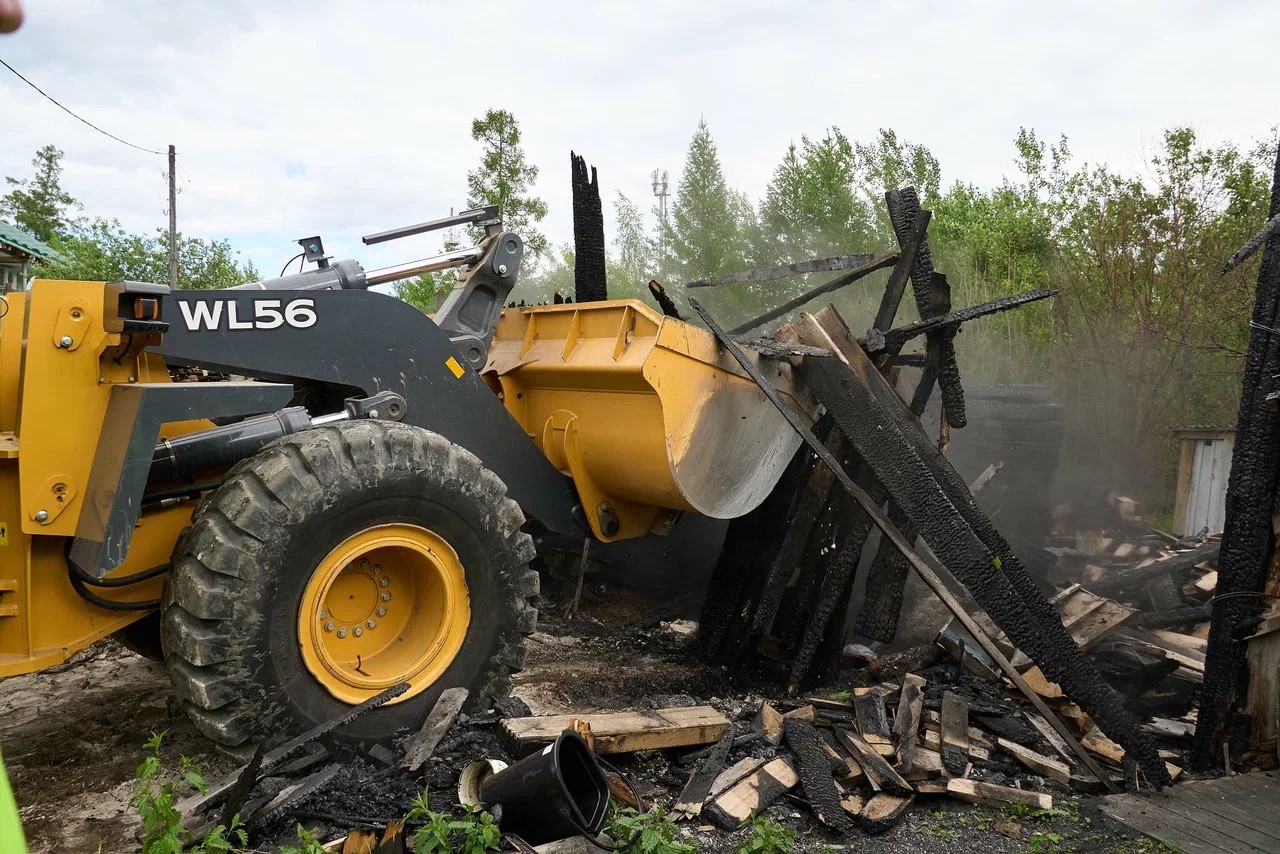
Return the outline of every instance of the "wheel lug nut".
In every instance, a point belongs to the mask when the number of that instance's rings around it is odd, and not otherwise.
[[[383,591],[380,595],[381,601],[386,602],[391,600],[391,593],[388,591]]]
[[[376,626],[376,621],[373,619],[369,619],[366,624],[367,628],[373,630]]]
[[[376,613],[378,617],[385,617],[388,610],[384,607],[377,607]]]
[[[324,626],[324,632],[330,632],[334,631],[335,627],[335,623],[332,621],[328,621]]]
[[[363,633],[363,628],[358,626],[354,628],[353,633],[355,637],[360,637]]]
[[[372,568],[372,575],[376,576],[380,575],[382,571],[382,567],[378,564],[374,564]]]
[[[384,576],[379,579],[379,585],[382,587],[388,587],[390,582],[388,578]]]
[[[367,569],[369,566],[369,561],[366,559],[361,559],[359,562],[359,567],[362,569]]]
[[[327,619],[328,615],[327,610],[321,610],[319,614],[319,619],[323,620]]]
[[[337,637],[340,639],[347,637],[347,629],[344,627],[337,630]]]

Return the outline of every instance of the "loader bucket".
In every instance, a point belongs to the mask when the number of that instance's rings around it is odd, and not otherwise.
[[[677,511],[692,511],[714,518],[736,518],[763,502],[798,447],[799,440],[781,416],[706,330],[660,314],[635,299],[515,308],[504,310],[483,374],[508,409],[552,462],[572,477],[595,535],[607,541],[660,531]],[[785,361],[761,360],[758,365],[798,410],[811,419],[818,407]]]

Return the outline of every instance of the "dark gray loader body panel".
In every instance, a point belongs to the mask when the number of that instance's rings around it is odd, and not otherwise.
[[[272,381],[302,380],[358,388],[367,395],[389,390],[401,395],[409,405],[402,421],[436,432],[473,453],[506,483],[510,494],[528,514],[556,532],[581,535],[585,530],[575,521],[573,507],[579,502],[573,482],[549,462],[445,334],[433,321],[402,300],[375,292],[356,290],[224,290],[216,291],[174,291],[164,304],[164,319],[170,326],[157,350],[172,365],[189,365]]]

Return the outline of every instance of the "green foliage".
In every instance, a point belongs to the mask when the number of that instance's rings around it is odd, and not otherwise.
[[[633,288],[643,287],[657,273],[655,246],[645,233],[644,221],[637,206],[626,196],[619,191],[614,204],[616,233],[614,244],[616,250],[620,275],[625,277]],[[608,278],[611,294],[614,287],[614,277],[610,271]]]
[[[1026,846],[1023,850],[1029,854],[1033,852],[1044,852],[1057,850],[1064,838],[1061,834],[1054,832],[1037,832],[1031,836]]]
[[[132,234],[124,230],[118,221],[99,219],[62,237],[54,238],[52,245],[62,257],[53,261],[33,264],[33,274],[38,278],[102,281],[125,279],[145,282],[168,283],[169,269],[167,232],[160,228],[151,236]],[[206,289],[232,287],[261,278],[251,263],[241,262],[228,241],[209,241],[179,234],[178,239],[179,287],[185,289]]]
[[[681,830],[660,806],[643,814],[632,808],[626,807],[613,810],[604,832],[618,845],[618,850],[624,854],[694,854],[698,848],[696,840],[681,840]]]
[[[502,834],[492,815],[478,806],[457,806],[454,813],[433,811],[428,804],[428,794],[425,790],[415,798],[406,819],[424,822],[415,832],[413,842],[415,854],[445,854],[450,851],[459,854],[481,854],[486,851],[498,850]]]
[[[749,832],[748,837],[735,846],[735,854],[789,854],[795,850],[796,832],[787,829],[766,815],[759,814],[744,822],[741,828]]]
[[[306,828],[301,824],[296,824],[295,834],[300,845],[284,845],[280,847],[279,854],[324,854],[324,848],[317,835]]]
[[[868,203],[860,191],[859,161],[853,145],[838,128],[832,127],[823,139],[816,141],[802,135],[799,150],[793,142],[776,169],[761,206],[762,254],[772,263],[785,263],[842,252],[864,251],[873,244],[873,220]]]
[[[400,299],[412,305],[421,311],[430,314],[436,311],[442,297],[448,294],[456,284],[457,278],[455,271],[450,270],[439,273],[425,273],[413,278],[398,282],[393,285],[393,294]]]
[[[471,131],[473,140],[482,143],[481,167],[468,173],[468,206],[474,208],[495,204],[499,206],[505,227],[521,236],[531,254],[540,256],[547,248],[546,238],[534,226],[548,214],[545,201],[530,195],[539,172],[538,168],[528,163],[523,150],[518,122],[510,112],[505,110],[488,110],[483,117],[473,121]],[[473,235],[479,240],[483,232],[473,228]]]
[[[229,854],[247,845],[247,834],[238,816],[234,816],[229,826],[217,825],[196,843],[189,840],[181,824],[182,815],[175,807],[179,782],[172,780],[160,782],[162,767],[160,751],[165,732],[152,735],[144,744],[147,753],[136,771],[134,793],[130,803],[137,811],[143,824],[141,854],[181,854],[185,851],[195,854]],[[207,787],[199,768],[188,757],[180,757],[180,782],[197,792],[204,793]]]
[[[955,830],[939,823],[926,823],[919,826],[919,832],[923,834],[937,838],[944,841],[954,841],[959,837],[959,833]]]
[[[754,225],[754,212],[748,199],[728,187],[723,174],[718,153],[706,121],[702,119],[690,144],[684,168],[667,222],[660,225],[670,271],[683,280],[711,277],[744,268],[749,259],[749,234]]]
[[[37,151],[32,161],[35,177],[28,179],[5,178],[7,183],[12,189],[0,199],[0,216],[28,232],[42,242],[48,243],[56,237],[66,235],[73,223],[69,213],[80,208],[80,203],[60,187],[62,151],[52,145],[45,145]]]

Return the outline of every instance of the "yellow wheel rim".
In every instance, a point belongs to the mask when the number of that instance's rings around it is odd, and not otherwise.
[[[445,672],[461,648],[470,620],[469,594],[462,565],[454,549],[438,534],[416,525],[396,523],[371,527],[346,538],[320,562],[303,592],[297,629],[304,665],[334,698],[356,705],[399,683],[408,682],[411,688],[394,702],[403,701],[427,689]]]

